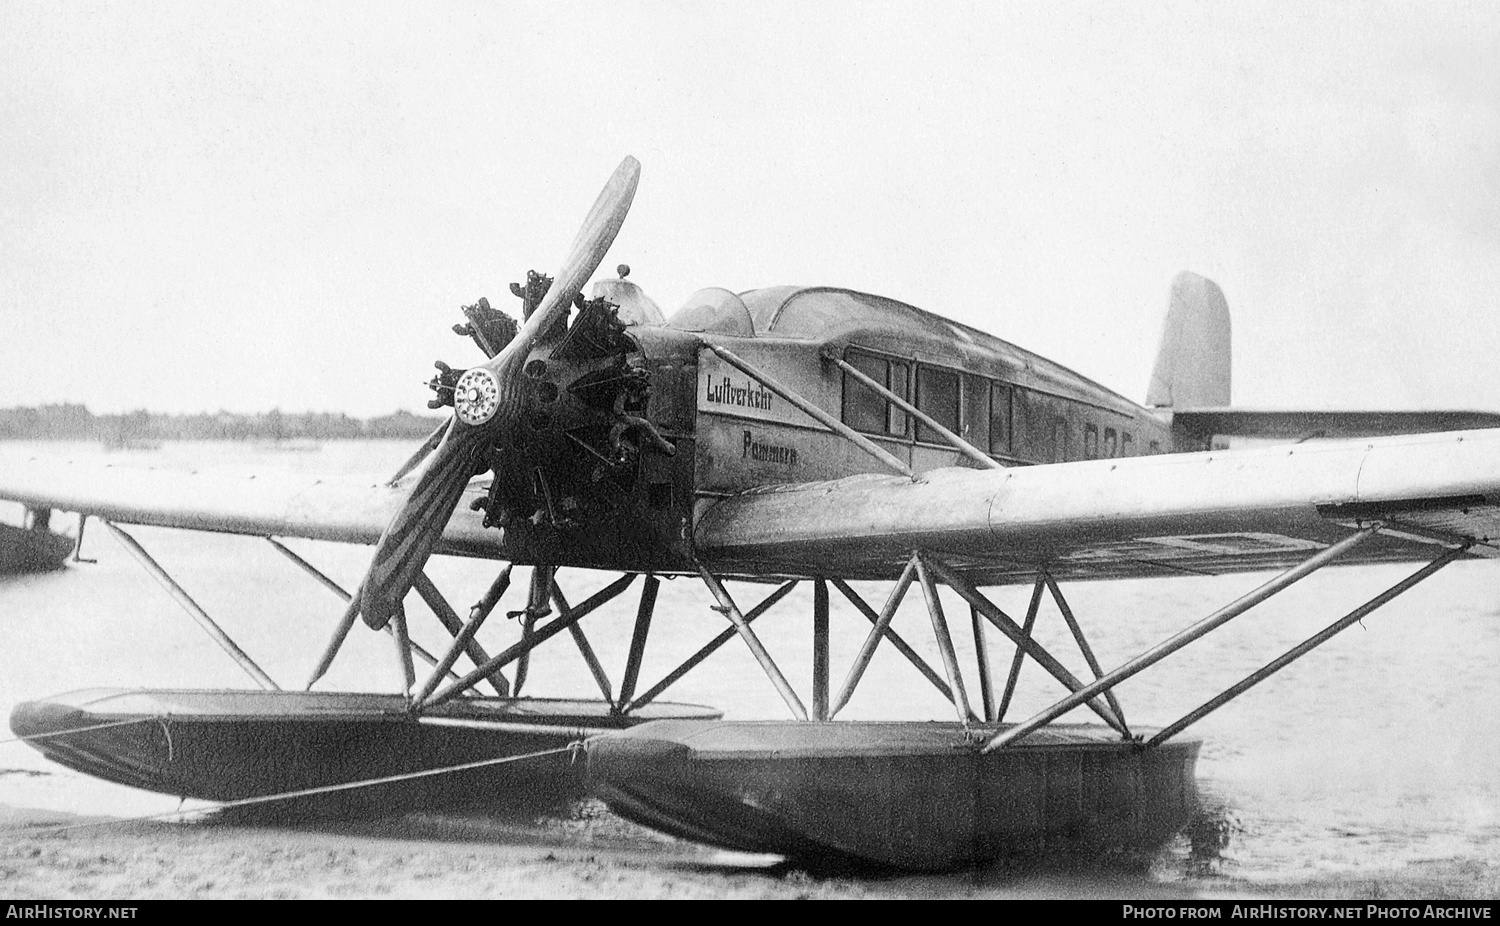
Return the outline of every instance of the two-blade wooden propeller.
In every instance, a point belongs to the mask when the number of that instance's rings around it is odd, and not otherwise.
[[[548,292],[514,338],[501,352],[484,364],[467,370],[455,385],[454,413],[437,447],[379,540],[361,590],[361,609],[365,623],[375,628],[383,627],[398,608],[430,556],[466,487],[489,450],[520,423],[523,368],[535,344],[561,319],[603,259],[628,213],[639,180],[640,162],[627,155],[607,183],[586,218]]]

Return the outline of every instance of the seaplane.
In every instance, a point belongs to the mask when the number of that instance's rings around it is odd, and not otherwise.
[[[798,859],[911,869],[943,869],[1039,851],[1162,845],[1195,811],[1197,742],[1182,731],[1455,560],[1500,556],[1500,416],[1475,412],[1344,412],[1240,409],[1230,405],[1230,318],[1224,294],[1208,279],[1186,272],[1173,281],[1160,347],[1143,405],[990,334],[894,300],[826,285],[700,290],[669,316],[620,268],[584,294],[628,213],[641,165],[627,157],[605,186],[558,270],[512,285],[519,321],[479,300],[456,328],[484,357],[464,370],[439,364],[432,404],[452,414],[394,475],[354,486],[302,477],[246,481],[35,460],[0,471],[0,495],[33,512],[74,512],[102,523],[232,655],[261,690],[178,691],[99,689],[31,700],[14,709],[11,727],[52,759],[90,774],[154,790],[226,802],[373,781],[385,809],[588,791],[622,816],[687,840]],[[125,529],[130,524],[262,536],[348,602],[303,691],[282,691]],[[1114,689],[1327,565],[1416,563],[1411,574],[1169,725],[1148,729],[1129,723]],[[1110,669],[1101,665],[1063,591],[1074,582],[1268,572],[1267,581]],[[658,701],[670,685],[733,640],[747,647],[789,713],[787,720],[728,721],[717,708]],[[640,675],[662,579],[699,582],[721,628],[711,642],[643,692]],[[880,646],[898,651],[952,705],[952,719],[880,722],[839,720]],[[391,635],[405,685],[398,694],[313,691],[351,629],[360,623]],[[799,695],[753,627],[799,583],[811,584],[811,683]],[[529,653],[565,633],[586,657],[602,697],[568,701],[521,696]],[[585,637],[582,620],[633,585],[640,597],[618,687]],[[494,580],[462,618],[424,571],[433,554],[496,561]],[[348,592],[282,543],[286,537],[374,545],[362,583]],[[837,689],[830,663],[830,600],[837,592],[870,624]],[[1055,601],[1090,672],[1080,678],[1032,633],[1044,596]],[[519,641],[493,654],[476,637],[520,569]],[[1057,700],[1024,720],[1005,717],[1025,661],[1056,681]],[[412,646],[405,612],[412,591],[441,619],[453,642],[441,656]],[[892,623],[915,584],[941,665],[931,665]],[[968,605],[976,664],[961,667],[941,592]],[[570,604],[555,577],[560,568],[620,574],[584,600]],[[985,589],[1030,587],[1028,611],[1009,615]],[[986,633],[1007,640],[1011,671],[996,685]],[[420,678],[413,653],[433,664]]]

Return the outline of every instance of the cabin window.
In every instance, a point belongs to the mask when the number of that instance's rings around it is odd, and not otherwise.
[[[959,396],[959,375],[955,372],[923,365],[918,367],[916,407],[949,431],[958,432],[960,407]],[[919,421],[917,425],[916,438],[918,442],[937,443],[946,443],[945,439],[930,427]]]
[[[1089,460],[1097,459],[1099,450],[1099,437],[1097,425],[1087,423],[1084,427],[1084,459]]]
[[[892,359],[889,363],[890,381],[890,390],[904,399],[910,399],[909,375],[909,365],[905,362]],[[909,426],[910,416],[903,410],[891,403],[887,409],[887,432],[894,435],[905,436],[909,434]]]
[[[1117,433],[1114,428],[1105,428],[1103,442],[1103,454],[1105,458],[1115,458],[1118,454],[1119,447]]]
[[[1134,437],[1128,432],[1121,432],[1121,457],[1129,457],[1135,455],[1134,442]]]
[[[989,433],[989,452],[994,453],[1009,453],[1011,449],[1011,388],[1007,385],[999,383],[992,383],[989,407],[990,418]]]
[[[1065,462],[1070,458],[1070,451],[1068,437],[1068,427],[1065,420],[1059,418],[1054,420],[1053,437],[1053,461],[1058,463]]]
[[[991,414],[990,410],[991,396],[989,381],[973,376],[966,376],[964,380],[963,409],[963,429],[959,435],[982,452],[988,448],[990,441]]]
[[[869,433],[904,436],[907,432],[906,414],[868,386],[846,373],[843,386],[843,421],[857,430]],[[908,398],[908,364],[903,361],[889,359],[850,350],[846,356],[847,362],[904,400]]]

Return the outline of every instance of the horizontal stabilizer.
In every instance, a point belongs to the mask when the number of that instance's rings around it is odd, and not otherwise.
[[[1500,428],[1500,414],[1474,411],[1318,411],[1256,410],[1229,408],[1171,409],[1173,427],[1203,440],[1215,436],[1234,436],[1284,440],[1335,439]]]

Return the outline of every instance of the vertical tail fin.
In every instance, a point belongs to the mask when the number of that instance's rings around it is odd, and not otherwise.
[[[1220,408],[1229,406],[1231,390],[1231,326],[1227,302],[1220,288],[1208,278],[1184,271],[1174,279],[1159,347],[1146,398],[1147,406],[1185,408]]]

